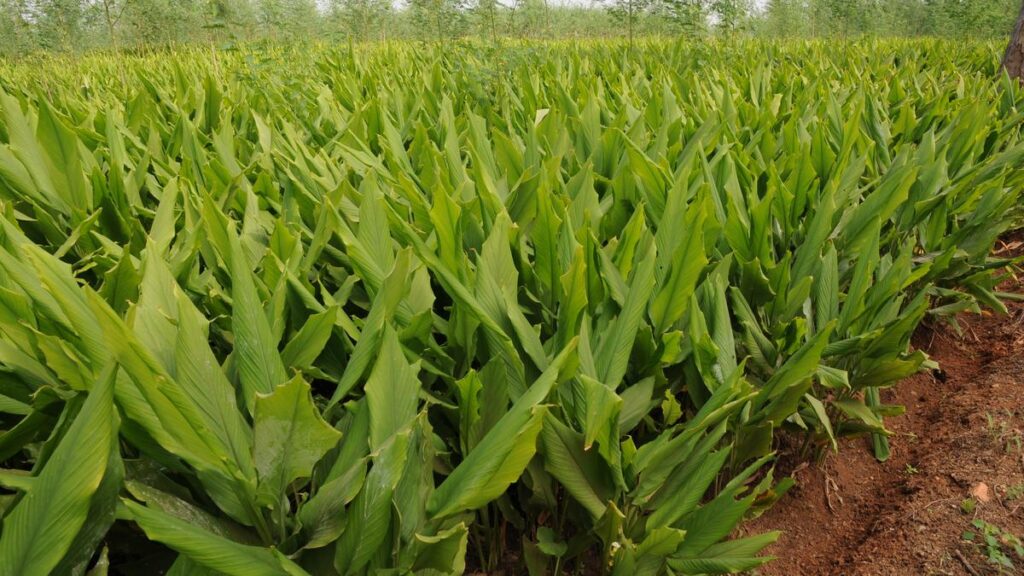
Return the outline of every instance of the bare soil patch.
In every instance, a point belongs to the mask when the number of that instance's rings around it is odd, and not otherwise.
[[[982,548],[962,539],[977,518],[1018,536],[1024,536],[1024,359],[1024,303],[1009,302],[1009,314],[960,315],[961,335],[947,324],[924,324],[913,341],[941,365],[939,370],[917,375],[882,393],[885,402],[906,405],[906,414],[886,421],[896,435],[891,439],[892,457],[882,464],[874,459],[867,440],[846,440],[837,455],[829,454],[821,463],[797,465],[791,472],[798,483],[787,496],[763,516],[747,525],[746,531],[782,530],[786,532],[769,552],[780,558],[758,572],[765,576],[832,575],[958,575],[977,576],[1001,573],[984,557]],[[1004,284],[1003,290],[1021,292],[1024,288],[1018,280]],[[1024,575],[1024,562],[1016,558],[1017,570]],[[1019,573],[1005,568],[1002,573]]]

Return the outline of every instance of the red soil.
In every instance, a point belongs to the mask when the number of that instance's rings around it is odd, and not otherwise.
[[[798,465],[791,473],[798,483],[775,507],[743,528],[747,534],[779,529],[786,532],[768,552],[779,559],[759,570],[761,576],[862,575],[951,575],[1024,574],[1024,559],[1014,557],[1016,568],[1000,571],[986,560],[981,547],[965,541],[962,536],[976,517],[1023,538],[1024,532],[1024,303],[1008,302],[1009,314],[961,315],[962,335],[946,324],[923,324],[913,342],[939,363],[941,370],[920,374],[883,393],[883,401],[907,406],[906,414],[886,421],[894,434],[890,461],[877,463],[864,439],[843,442],[838,454],[829,454],[820,464]],[[990,496],[988,503],[975,496],[976,507],[962,505],[973,493]],[[1004,290],[1022,292],[1022,284],[1016,280],[1003,285]]]

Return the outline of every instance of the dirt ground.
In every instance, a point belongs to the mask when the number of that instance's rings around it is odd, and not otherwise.
[[[819,464],[799,465],[791,472],[798,484],[771,510],[746,526],[745,532],[786,531],[769,552],[779,559],[757,571],[759,576],[857,575],[862,576],[1024,574],[1024,560],[1005,548],[1017,567],[1000,569],[987,559],[986,547],[963,540],[976,518],[1024,539],[1024,303],[1009,302],[1009,315],[964,315],[959,318],[962,336],[946,324],[923,324],[913,342],[941,365],[939,370],[914,376],[882,394],[885,402],[905,405],[906,414],[886,421],[896,435],[891,439],[892,457],[885,464],[875,461],[866,440],[851,440]],[[1024,292],[1019,280],[1002,286],[1006,291]]]

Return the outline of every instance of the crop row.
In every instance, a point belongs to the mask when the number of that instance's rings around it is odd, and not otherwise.
[[[690,574],[734,572],[757,567],[775,532],[729,540],[739,522],[771,505],[791,484],[772,475],[775,441],[784,433],[815,449],[833,449],[843,436],[871,435],[877,458],[889,455],[883,389],[931,364],[909,341],[922,319],[1001,305],[997,287],[1011,262],[989,256],[998,236],[1020,223],[1024,152],[1020,86],[998,76],[996,48],[987,44],[889,41],[857,43],[620,43],[338,47],[95,56],[0,65],[0,482],[11,494],[0,499],[0,574],[79,574],[152,556],[174,574],[443,574],[475,569],[543,573]],[[151,543],[126,547],[126,533]]]

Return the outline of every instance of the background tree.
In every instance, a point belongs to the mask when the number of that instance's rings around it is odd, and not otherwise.
[[[665,16],[673,25],[677,29],[689,36],[695,36],[704,33],[707,29],[709,13],[709,5],[707,0],[662,0]]]
[[[916,36],[930,33],[926,0],[891,0],[885,1],[873,0],[871,17],[872,21],[864,32],[869,33],[876,32],[883,35],[892,36],[904,35]]]
[[[1024,81],[1024,3],[1023,1],[1011,37],[1011,39],[1003,58],[1002,65],[1011,76]]]
[[[217,31],[228,38],[234,38],[244,35],[245,31],[250,30],[256,26],[257,20],[256,10],[249,0],[208,0],[209,3],[205,6],[207,14],[203,18],[204,22],[203,29],[209,32],[209,36],[218,36]],[[169,0],[172,4],[175,0]]]
[[[42,48],[65,50],[77,47],[81,44],[83,23],[85,12],[85,6],[78,0],[39,0],[25,3],[26,9],[22,16],[31,19],[37,29],[36,35]]]
[[[805,1],[799,0],[769,0],[761,17],[761,26],[760,31],[765,35],[785,37],[796,36],[804,36],[807,32],[807,13]]]
[[[319,15],[315,0],[259,0],[257,7],[257,19],[264,35],[272,38],[283,37],[292,39],[311,36],[316,32]]]
[[[973,37],[984,37],[1001,28],[1007,30],[1007,23],[1020,10],[1019,0],[976,0],[968,16],[969,27],[968,32]]]
[[[576,2],[549,4],[549,0],[410,0],[396,3],[391,0],[0,0],[0,56],[17,56],[40,50],[81,51],[95,48],[256,39],[296,40],[331,35],[360,40],[377,40],[385,37],[446,39],[471,34],[496,39],[501,36],[547,38],[625,36],[631,40],[643,34],[685,35],[754,33],[764,36],[830,37],[870,35],[1005,38],[1021,8],[1021,0],[592,0],[592,5]],[[1008,69],[1014,66],[1014,54],[1008,49],[1006,59]]]
[[[652,5],[652,0],[613,0],[608,6],[609,13],[619,22],[625,26],[629,45],[632,46],[634,39],[635,32],[638,27],[638,22],[644,14]]]
[[[709,10],[716,28],[727,33],[733,33],[747,28],[750,18],[752,6],[750,0],[711,0]]]
[[[129,0],[101,0],[101,4],[103,11],[104,20],[106,24],[110,43],[116,47],[118,44],[118,39],[117,28],[126,8],[129,4]]]
[[[206,2],[195,0],[128,0],[121,3],[111,3],[113,27],[117,43],[133,45],[156,45],[193,40],[205,40],[213,36],[220,37],[229,35],[227,20],[222,24],[214,24],[214,6]],[[115,13],[114,8],[120,9]]]
[[[548,34],[555,38],[574,38],[603,37],[621,34],[621,28],[606,10],[589,7],[585,5],[573,4],[549,4],[547,9],[549,15],[549,25]]]
[[[496,41],[498,36],[499,16],[499,10],[501,6],[497,0],[478,0],[474,8],[474,13],[477,20],[477,27],[481,35],[490,37],[492,41]]]
[[[334,29],[340,29],[345,37],[360,40],[367,40],[383,37],[386,27],[389,23],[392,9],[391,3],[386,0],[332,0],[329,5],[327,16],[334,25]]]
[[[460,36],[465,32],[467,21],[464,0],[409,0],[406,10],[414,28],[413,34],[421,38],[433,38],[438,41],[442,41]]]
[[[536,38],[545,35],[548,21],[548,4],[543,0],[515,0],[516,6],[516,19],[512,29],[512,33],[520,37],[529,37]]]
[[[29,14],[26,0],[0,0],[0,56],[9,56],[29,52],[36,46],[35,29],[27,19]]]

